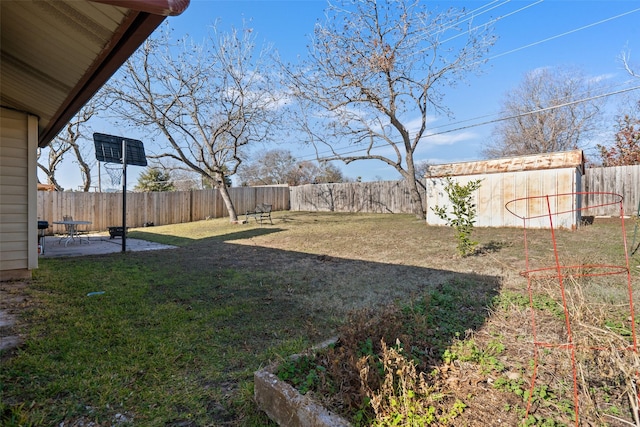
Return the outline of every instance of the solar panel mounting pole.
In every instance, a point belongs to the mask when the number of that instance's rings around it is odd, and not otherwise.
[[[122,247],[121,252],[126,252],[126,191],[127,187],[126,172],[126,166],[127,162],[126,155],[126,139],[122,139],[122,156],[123,178],[123,199],[122,206],[123,204],[122,219]]]

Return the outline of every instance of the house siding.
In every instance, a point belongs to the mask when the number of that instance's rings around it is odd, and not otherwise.
[[[0,112],[0,280],[8,280],[30,278],[32,269],[37,267],[37,226],[29,226],[37,223],[36,172],[37,127],[37,118],[25,113],[2,108]]]

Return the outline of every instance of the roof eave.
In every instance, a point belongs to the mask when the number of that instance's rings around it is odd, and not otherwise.
[[[135,51],[166,18],[166,16],[132,10],[115,33],[111,41],[96,59],[81,81],[76,86],[53,117],[48,126],[40,132],[38,143],[39,147],[45,147],[72,118],[82,107],[106,82]]]
[[[53,115],[52,119],[40,132],[38,142],[39,147],[45,147],[83,106],[107,81],[168,16],[175,16],[181,14],[188,6],[191,0],[89,0],[98,3],[102,3],[129,9],[129,13],[115,32],[110,42],[96,59],[83,78],[76,85],[58,111]]]

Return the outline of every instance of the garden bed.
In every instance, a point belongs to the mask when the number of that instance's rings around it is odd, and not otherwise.
[[[276,373],[280,364],[275,363],[254,373],[254,396],[259,407],[274,421],[283,426],[300,427],[347,427],[352,425],[340,416],[329,411],[311,397],[303,394],[287,382],[279,379]],[[330,340],[318,346],[321,348],[336,341]],[[296,359],[300,355],[295,355],[291,357]]]
[[[353,312],[339,331],[338,340],[292,357],[255,373],[255,397],[259,407],[281,426],[320,426],[425,425],[458,426],[514,425],[525,422],[529,425],[572,425],[576,411],[571,402],[572,386],[561,379],[570,377],[571,367],[569,359],[563,350],[548,350],[550,358],[545,356],[544,371],[532,390],[530,369],[521,355],[531,354],[531,344],[517,336],[531,334],[526,323],[518,326],[528,313],[529,301],[519,294],[504,292],[498,299],[482,293],[482,282],[452,282],[442,285],[409,303]],[[598,420],[612,426],[634,411],[626,404],[624,395],[612,398],[608,387],[625,387],[622,372],[633,373],[633,355],[618,351],[612,355],[602,351],[595,354],[581,345],[576,354],[585,384],[606,384],[601,388],[590,386],[588,395],[580,396],[581,420]],[[563,334],[562,314],[557,303],[542,292],[534,296],[534,305],[541,320],[539,333],[551,337]],[[627,339],[608,334],[599,341],[615,338],[617,345],[628,345]],[[498,315],[486,319],[480,312],[488,310]],[[603,377],[599,371],[603,365],[609,365],[609,372]],[[451,318],[445,315],[457,307],[459,316]],[[534,393],[529,406],[528,393]],[[508,341],[503,334],[513,336]]]

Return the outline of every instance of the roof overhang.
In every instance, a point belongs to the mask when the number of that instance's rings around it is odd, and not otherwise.
[[[25,112],[39,117],[39,129],[38,146],[45,147],[63,127],[119,68],[168,16],[181,14],[188,6],[190,0],[27,0],[21,1],[1,0],[0,5],[1,30],[0,51],[0,102],[2,107]]]

